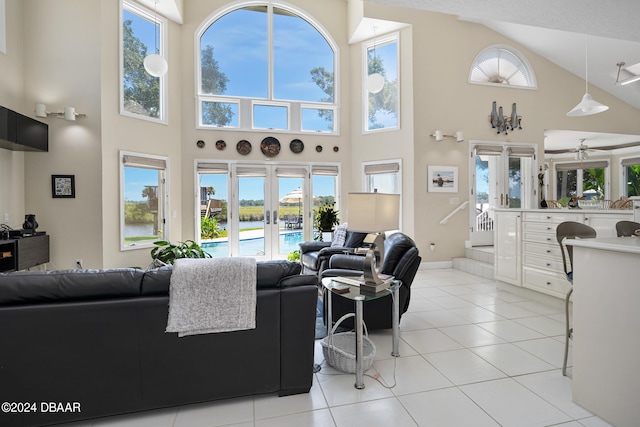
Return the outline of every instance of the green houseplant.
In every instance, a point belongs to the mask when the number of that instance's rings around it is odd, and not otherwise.
[[[153,260],[152,265],[156,266],[160,266],[174,263],[176,259],[183,258],[211,258],[211,255],[203,250],[198,244],[191,240],[174,244],[167,241],[158,241],[154,242],[154,247],[151,251],[151,256]]]
[[[322,242],[322,232],[329,232],[333,231],[335,225],[339,224],[338,212],[333,205],[324,205],[319,207],[314,220],[314,226],[319,232],[317,239]]]

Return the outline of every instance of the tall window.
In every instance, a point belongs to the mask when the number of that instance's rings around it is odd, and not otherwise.
[[[640,157],[636,157],[634,158],[626,158],[621,161],[621,166],[623,177],[623,184],[621,187],[623,190],[623,195],[628,196],[626,197],[640,196]]]
[[[363,70],[363,78],[364,108],[364,128],[366,132],[399,128],[400,120],[399,61],[399,37],[397,33],[382,38],[378,38],[363,45],[365,58]],[[370,75],[378,73],[383,77],[384,83],[381,90],[374,93],[369,90],[368,81]]]
[[[561,204],[566,205],[569,199],[576,197],[580,198],[584,196],[587,199],[605,199],[609,197],[607,193],[609,167],[607,161],[590,161],[583,162],[559,163],[555,165],[556,177],[556,198]]]
[[[166,221],[167,201],[166,181],[168,173],[168,159],[164,157],[126,152],[120,152],[121,200],[121,249],[133,249],[152,246],[155,240],[169,240]]]
[[[338,133],[337,120],[337,47],[324,30],[309,17],[289,6],[272,2],[257,3],[253,2],[249,5],[236,5],[219,13],[210,21],[204,23],[198,32],[197,61],[198,78],[197,95],[199,128],[213,128],[265,129],[288,132]]]
[[[511,47],[495,45],[487,48],[480,52],[473,62],[470,73],[469,80],[470,83],[484,84],[528,88],[536,88],[537,86],[534,72],[524,56]]]
[[[147,9],[132,1],[123,0],[122,4],[121,35],[121,66],[120,111],[124,115],[165,123],[166,119],[166,77],[155,77],[147,73],[143,64],[144,58],[148,55],[154,53],[160,54],[166,58],[165,45],[165,36],[166,20]]]

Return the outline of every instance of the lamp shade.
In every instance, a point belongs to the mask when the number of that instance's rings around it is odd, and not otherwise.
[[[609,107],[598,102],[594,100],[589,93],[585,93],[580,103],[567,113],[567,116],[583,116],[595,114],[606,111]]]
[[[348,193],[349,203],[348,218],[349,230],[360,232],[379,232],[399,229],[400,195],[396,194],[374,193]]]

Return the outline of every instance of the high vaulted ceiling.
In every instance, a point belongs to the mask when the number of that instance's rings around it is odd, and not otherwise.
[[[460,19],[480,23],[509,38],[584,79],[586,74],[585,63],[585,44],[588,43],[588,84],[596,86],[640,110],[640,81],[623,86],[615,84],[618,71],[617,62],[626,62],[620,80],[640,73],[640,64],[635,68],[631,66],[640,63],[640,32],[637,27],[640,16],[640,0],[613,0],[609,1],[595,0],[511,0],[507,2],[500,0],[363,0],[370,2],[394,5],[456,15]],[[579,145],[579,138],[598,139],[601,145],[606,145],[606,139],[600,135],[582,135],[560,131],[549,131],[545,139],[545,149],[566,149],[568,144]],[[620,144],[620,138],[611,137],[611,145]],[[623,140],[640,140],[637,135]],[[632,73],[625,71],[626,66],[631,68]],[[576,104],[580,98],[576,94]]]

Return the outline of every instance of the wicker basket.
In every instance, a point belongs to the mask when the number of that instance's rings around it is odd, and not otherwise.
[[[356,373],[356,334],[354,331],[338,333],[334,332],[345,319],[355,316],[352,312],[341,317],[336,323],[329,334],[321,340],[324,357],[328,364],[342,372],[349,373]],[[362,362],[364,372],[372,366],[376,350],[374,343],[368,337],[368,333],[366,327],[363,322],[364,327],[363,344],[363,358]]]

